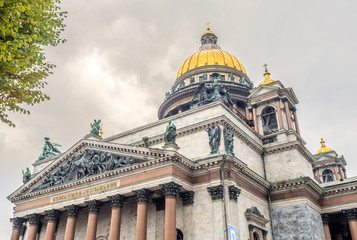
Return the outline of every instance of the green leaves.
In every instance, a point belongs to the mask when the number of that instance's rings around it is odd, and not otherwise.
[[[24,108],[24,104],[33,105],[49,99],[50,98],[41,91],[47,83],[45,80],[49,74],[54,65],[45,61],[45,55],[43,51],[43,46],[54,46],[66,40],[58,38],[65,27],[63,21],[67,14],[67,12],[60,11],[59,4],[59,0],[0,0],[0,101],[0,120],[10,126],[16,126],[8,118],[7,111],[13,111],[25,114],[31,113]]]

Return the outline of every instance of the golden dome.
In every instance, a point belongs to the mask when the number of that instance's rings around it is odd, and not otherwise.
[[[211,65],[227,66],[238,70],[242,72],[247,75],[246,71],[243,65],[238,61],[236,57],[229,53],[221,49],[217,44],[217,37],[208,25],[201,38],[201,43],[202,45],[198,51],[188,58],[187,58],[178,71],[176,79],[188,71],[199,67]]]
[[[317,152],[317,154],[320,154],[321,153],[333,151],[331,148],[327,147],[326,148],[325,142],[321,136],[321,140],[320,144],[321,142],[321,147]]]
[[[262,82],[258,84],[258,86],[263,85],[269,84],[273,82],[274,82],[276,81],[270,78],[270,73],[269,73],[267,68],[267,64],[264,64],[265,70],[264,76],[265,78]]]
[[[176,78],[180,77],[183,74],[188,71],[202,66],[213,65],[218,65],[230,67],[234,68],[246,74],[247,74],[245,69],[243,65],[238,61],[236,57],[229,53],[223,50],[219,49],[215,49],[211,48],[213,49],[203,49],[198,51],[188,58],[186,60],[182,65],[179,70]]]

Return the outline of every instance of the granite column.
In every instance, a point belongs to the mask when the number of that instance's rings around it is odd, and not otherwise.
[[[51,209],[53,210],[49,210],[45,211],[46,216],[47,220],[47,224],[46,231],[45,240],[53,240],[55,239],[55,235],[58,219],[59,211],[57,210]]]
[[[329,226],[329,215],[327,214],[322,214],[321,216],[323,224],[324,232],[326,240],[331,240],[331,236]]]
[[[101,202],[96,200],[93,200],[85,202],[88,208],[88,220],[87,225],[86,240],[95,240],[96,238],[97,225],[98,215],[100,208]]]
[[[108,198],[111,202],[112,209],[111,214],[111,223],[110,227],[109,240],[118,240],[120,239],[120,235],[121,219],[122,211],[124,200],[124,196],[122,196],[118,194],[119,195],[109,196]]]
[[[16,217],[18,218],[12,218],[11,221],[13,226],[12,231],[11,238],[9,239],[14,240],[19,240],[20,234],[21,233],[21,229],[24,225],[22,224],[26,221],[24,220],[26,219],[22,218]]]
[[[132,191],[136,194],[137,206],[137,215],[136,236],[135,240],[146,240],[147,234],[147,216],[148,202],[149,198],[153,193],[149,190],[145,189],[141,189],[141,190]]]
[[[39,228],[41,224],[40,218],[41,220],[41,215],[35,214],[30,214],[29,216],[28,214],[29,222],[29,228],[28,233],[27,240],[35,240],[37,239],[37,235]]]

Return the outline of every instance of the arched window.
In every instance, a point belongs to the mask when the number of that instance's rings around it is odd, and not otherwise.
[[[322,174],[323,182],[329,182],[334,181],[334,175],[332,171],[328,169],[327,169],[323,171]]]
[[[176,230],[177,236],[177,240],[183,240],[183,234],[181,230],[177,229]]]
[[[258,234],[256,233],[258,232],[254,232],[253,237],[254,235],[254,240],[259,240],[260,239]]]
[[[277,131],[278,130],[278,126],[277,121],[275,110],[273,107],[268,107],[263,110],[261,115],[263,126],[263,130],[264,134],[269,134]]]

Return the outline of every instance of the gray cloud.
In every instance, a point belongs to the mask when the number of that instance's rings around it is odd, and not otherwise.
[[[57,65],[54,75],[49,77],[46,91],[51,97],[50,101],[31,107],[31,116],[9,114],[18,126],[13,129],[2,124],[0,130],[0,156],[3,164],[1,205],[0,212],[3,217],[0,229],[0,239],[9,238],[11,227],[9,220],[13,206],[4,198],[21,185],[21,170],[31,165],[40,154],[44,136],[48,136],[54,141],[63,145],[63,152],[89,132],[89,123],[101,117],[104,127],[104,135],[108,136],[156,120],[158,107],[175,79],[176,73],[183,61],[197,50],[200,44],[199,40],[207,21],[211,21],[211,28],[218,36],[220,46],[236,56],[246,68],[249,76],[256,84],[263,80],[263,64],[268,63],[272,78],[281,80],[285,86],[293,88],[300,102],[297,106],[301,132],[312,154],[319,148],[320,134],[324,135],[327,145],[346,157],[348,176],[357,175],[357,164],[353,158],[353,145],[357,129],[355,122],[357,111],[353,99],[356,82],[354,78],[355,72],[357,35],[354,30],[357,19],[355,12],[357,3],[350,1],[339,2],[329,1],[178,1],[115,1],[111,0],[97,1],[76,1],[62,0],[63,9],[69,12],[66,31],[63,35],[67,40],[67,44],[47,49],[47,59]]]

